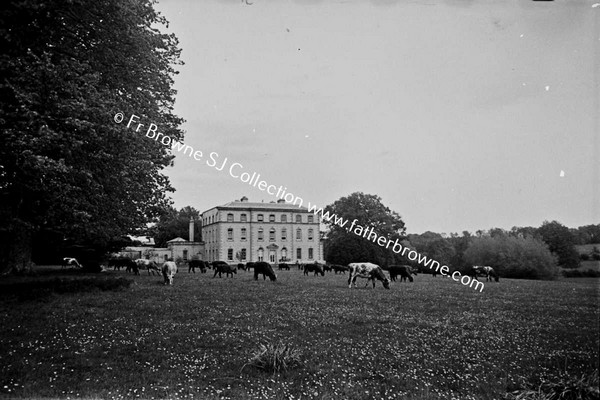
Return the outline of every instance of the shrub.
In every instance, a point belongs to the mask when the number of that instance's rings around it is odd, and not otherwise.
[[[580,260],[583,261],[587,261],[591,258],[590,257],[588,254],[582,253],[584,254],[580,254]]]
[[[248,365],[265,371],[274,373],[287,371],[289,369],[301,364],[300,357],[300,351],[289,345],[279,342],[274,344],[275,343],[260,344],[259,348],[253,355],[249,362],[244,365],[242,369]]]
[[[585,271],[575,270],[563,270],[562,273],[563,276],[569,278],[588,277],[597,278],[595,277],[600,277],[600,271],[596,271],[591,269]]]
[[[503,235],[493,237],[483,236],[474,239],[465,252],[465,260],[471,265],[491,265],[501,277],[513,278],[536,279],[555,279],[558,273],[556,257],[552,255],[545,243],[538,239],[531,237],[518,237]]]

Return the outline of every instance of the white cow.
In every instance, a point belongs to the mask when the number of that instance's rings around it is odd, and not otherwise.
[[[363,263],[350,263],[348,266],[350,270],[350,273],[348,281],[349,288],[352,288],[352,282],[356,288],[356,277],[367,278],[367,286],[371,279],[373,283],[373,287],[375,287],[375,279],[382,281],[383,286],[387,289],[390,287],[389,280],[385,275],[381,267],[377,265],[372,263],[365,262]]]
[[[177,272],[177,264],[172,261],[168,261],[163,264],[162,269],[162,273],[164,278],[164,282],[165,286],[167,284],[172,285],[174,276]]]
[[[77,259],[69,257],[64,257],[66,258],[63,258],[62,268],[60,269],[63,269],[69,266],[70,266],[81,269],[82,268],[83,268],[81,264],[77,261]]]

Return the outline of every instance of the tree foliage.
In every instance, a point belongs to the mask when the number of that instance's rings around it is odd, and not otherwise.
[[[494,268],[501,276],[511,278],[546,279],[555,279],[558,273],[556,259],[549,250],[546,244],[540,240],[532,237],[518,237],[507,235],[498,235],[494,236],[483,236],[474,238],[465,253],[465,259],[469,265],[488,265]]]
[[[184,134],[179,127],[183,120],[172,113],[175,93],[172,88],[176,65],[180,64],[177,38],[173,35],[161,33],[160,28],[167,25],[167,21],[155,11],[150,0],[101,0],[92,2],[80,0],[25,0],[4,4],[0,12],[0,47],[4,50],[0,57],[0,68],[3,78],[0,84],[0,235],[0,261],[4,270],[24,264],[29,258],[18,260],[15,255],[29,253],[32,233],[41,229],[50,229],[81,242],[95,243],[101,247],[115,237],[131,233],[159,215],[170,203],[165,193],[173,190],[168,179],[161,171],[172,162],[173,157],[166,147],[114,122],[113,117],[118,110],[126,116],[136,113],[143,120],[154,123],[167,135],[180,140]]]
[[[452,266],[451,262],[457,253],[450,239],[445,238],[440,234],[428,231],[420,235],[414,234],[409,235],[408,238],[410,242],[414,247],[416,251],[432,259],[437,261],[442,265]],[[432,271],[428,268],[421,269],[426,273]],[[418,264],[412,263],[416,266]]]
[[[368,261],[383,265],[394,263],[398,256],[391,251],[356,234],[348,230],[353,220],[357,220],[356,225],[366,228],[371,226],[380,238],[382,236],[392,240],[402,240],[405,233],[405,225],[400,216],[382,203],[379,196],[356,192],[344,197],[325,207],[325,211],[331,215],[335,214],[348,222],[343,228],[332,220],[323,220],[329,230],[324,251],[325,259],[331,262],[345,265],[352,262]]]
[[[160,218],[156,225],[149,229],[148,235],[153,237],[157,247],[167,247],[167,241],[179,237],[189,240],[189,227],[190,219],[194,218],[194,241],[201,241],[201,236],[200,212],[190,206],[187,206],[178,211],[172,207],[164,214]]]
[[[538,232],[542,239],[548,246],[551,252],[555,254],[558,258],[558,265],[566,268],[575,268],[579,267],[579,255],[575,247],[575,238],[572,232],[565,226],[556,221],[548,222],[546,220],[538,230]]]

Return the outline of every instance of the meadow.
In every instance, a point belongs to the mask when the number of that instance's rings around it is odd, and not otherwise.
[[[393,282],[390,290],[385,290],[379,281],[375,289],[359,279],[357,290],[347,288],[347,275],[303,276],[299,270],[277,271],[278,282],[254,281],[252,273],[240,271],[232,278],[212,278],[212,272],[191,274],[181,269],[170,286],[163,286],[161,277],[109,271],[99,274],[62,273],[64,279],[123,277],[134,280],[131,286],[109,291],[108,285],[83,291],[26,289],[32,279],[37,282],[53,279],[61,272],[41,273],[36,278],[12,277],[0,280],[0,398],[205,399],[511,399],[515,391],[539,388],[543,382],[568,381],[597,373],[599,353],[599,288],[597,279],[562,279],[558,281],[501,280],[487,283],[482,293],[439,276],[418,275],[413,283]],[[262,344],[285,344],[298,351],[300,363],[281,373],[265,372],[248,363]]]

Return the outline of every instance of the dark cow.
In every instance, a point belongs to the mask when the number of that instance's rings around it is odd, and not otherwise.
[[[336,264],[332,264],[331,266],[335,274],[341,273],[345,274],[345,273],[348,269],[348,267],[341,265]]]
[[[322,265],[323,271],[326,272],[330,272],[332,269],[331,265],[327,264],[323,264],[325,265]]]
[[[246,267],[247,271],[250,271],[250,269],[253,269],[256,263],[254,262],[248,262],[247,264],[246,262]]]
[[[488,266],[473,266],[469,275],[473,277],[476,280],[478,280],[477,277],[478,274],[484,275],[486,277],[486,281],[492,281],[492,277],[496,282],[499,282],[499,277],[492,267]]]
[[[218,274],[221,279],[221,273],[225,273],[227,278],[230,274],[233,279],[233,275],[238,273],[237,272],[237,267],[235,266],[231,266],[227,264],[225,264],[219,263],[221,264],[214,265],[214,272],[213,279]]]
[[[167,285],[172,285],[174,276],[177,272],[177,266],[175,262],[171,261],[168,261],[163,264],[162,269],[162,273],[164,280],[164,284]]]
[[[60,269],[63,269],[67,267],[71,267],[79,269],[81,269],[83,268],[76,258],[69,257],[65,257],[64,259],[63,257],[62,268]]]
[[[120,270],[123,266],[128,273],[133,271],[135,275],[139,275],[139,267],[134,261],[129,258],[125,257],[119,257],[117,258],[113,258],[108,261],[108,267],[113,266],[113,270]]]
[[[312,264],[305,264],[304,267],[304,275],[308,275],[310,271],[311,272],[314,272],[314,276],[316,276],[319,274],[324,277],[324,272],[323,268],[320,264],[314,263]]]
[[[356,288],[356,277],[367,278],[367,283],[365,286],[369,284],[369,280],[372,280],[374,289],[375,285],[375,279],[382,281],[384,288],[389,289],[390,287],[390,281],[385,275],[382,268],[375,264],[366,262],[364,263],[351,263],[348,265],[350,272],[348,282],[349,288],[352,288],[352,282]]]
[[[246,266],[242,263],[238,263],[237,266],[238,270],[240,270],[240,269],[245,271],[247,270]]]
[[[201,273],[206,273],[206,263],[202,260],[195,260],[193,259],[188,261],[188,273],[192,272],[195,273],[195,269],[197,268],[199,269]]]
[[[262,262],[259,262],[253,263],[254,273],[254,280],[258,280],[258,275],[261,274],[263,275],[263,280],[265,280],[267,276],[269,277],[271,281],[276,281],[277,278],[270,264],[260,261]]]
[[[413,271],[411,267],[407,265],[391,265],[388,269],[390,276],[391,281],[396,281],[396,277],[400,275],[401,281],[406,281],[407,279],[411,282],[413,282],[413,276],[412,278]]]
[[[284,263],[279,263],[278,268],[280,270],[290,270],[290,266],[288,264]]]

